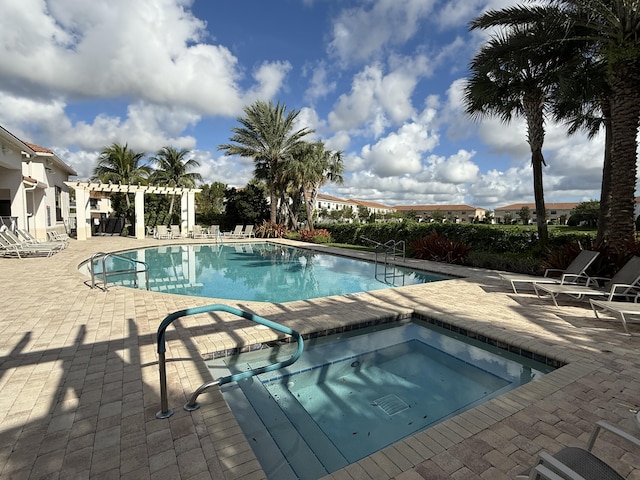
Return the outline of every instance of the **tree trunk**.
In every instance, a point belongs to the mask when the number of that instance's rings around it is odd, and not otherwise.
[[[600,205],[598,217],[596,245],[601,245],[605,240],[611,216],[612,175],[612,170],[611,165],[612,157],[611,152],[612,148],[611,113],[610,102],[606,100],[602,102],[602,107],[605,129],[605,143],[603,167],[600,201]]]
[[[532,91],[523,99],[523,106],[527,123],[527,135],[532,155],[531,159],[533,171],[533,185],[537,219],[537,227],[540,245],[544,248],[548,245],[548,230],[546,220],[546,209],[544,201],[543,172],[543,167],[545,163],[542,151],[545,133],[544,126],[544,115],[543,108],[545,99],[543,93],[539,91]]]
[[[270,222],[274,224],[277,222],[277,216],[278,198],[276,193],[274,189],[270,193]]]
[[[637,138],[640,109],[640,95],[637,84],[632,74],[632,68],[619,61],[613,69],[611,104],[612,149],[611,156],[611,220],[606,233],[605,238],[613,250],[621,252],[625,250],[627,242],[634,239],[635,229],[634,215],[635,203],[635,192],[637,173]]]
[[[307,215],[307,225],[309,230],[314,230],[314,223],[313,218],[315,211],[315,203],[318,195],[319,189],[314,186],[311,190],[308,199],[305,199],[305,204]]]

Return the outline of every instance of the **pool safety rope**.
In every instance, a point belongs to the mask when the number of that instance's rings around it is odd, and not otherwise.
[[[189,412],[199,408],[200,404],[196,402],[198,396],[207,389],[213,386],[234,382],[263,373],[276,370],[291,365],[299,358],[303,351],[303,338],[299,333],[287,327],[271,321],[257,315],[250,313],[222,304],[213,304],[174,312],[165,317],[158,328],[157,335],[157,348],[159,359],[160,391],[161,395],[161,410],[156,413],[156,419],[168,418],[173,415],[173,410],[168,407],[165,354],[166,350],[166,328],[174,321],[181,317],[212,312],[226,312],[244,318],[295,338],[297,342],[297,350],[289,359],[279,362],[244,372],[227,376],[205,383],[194,392],[183,408]]]

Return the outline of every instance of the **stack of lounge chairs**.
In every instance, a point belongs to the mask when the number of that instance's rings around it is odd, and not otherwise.
[[[67,245],[66,241],[53,241],[45,242],[37,240],[26,231],[20,231],[19,235],[8,230],[3,231],[5,232],[0,232],[0,255],[5,256],[12,256],[20,258],[31,256],[44,256],[48,257],[64,249]]]

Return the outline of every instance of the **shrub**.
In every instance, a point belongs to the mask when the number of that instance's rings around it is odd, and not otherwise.
[[[300,240],[301,236],[300,237],[300,233],[292,231],[285,233],[285,238],[292,240]]]
[[[287,229],[285,225],[271,222],[265,220],[262,224],[257,227],[255,233],[257,237],[266,238],[284,238],[287,234]]]
[[[300,239],[303,241],[321,244],[328,243],[332,241],[331,235],[329,231],[325,229],[315,229],[313,230],[302,230],[300,233]]]
[[[415,241],[410,244],[410,248],[413,256],[417,258],[463,265],[470,252],[470,247],[462,242],[441,236],[433,229],[430,235]]]

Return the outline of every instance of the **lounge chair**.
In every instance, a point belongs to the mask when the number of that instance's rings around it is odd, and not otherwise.
[[[250,225],[246,225],[244,229],[240,235],[243,238],[250,238],[254,237],[253,229],[254,227],[251,223]]]
[[[196,239],[200,238],[200,239],[208,237],[208,233],[199,225],[195,224],[197,225],[194,225],[192,234],[192,238]]]
[[[586,285],[568,284],[543,284],[533,283],[537,296],[540,297],[540,291],[550,294],[555,306],[558,307],[557,296],[561,294],[569,295],[579,299],[590,296],[606,296],[608,301],[621,297],[633,298],[640,290],[638,283],[640,280],[640,257],[634,256],[610,279],[602,279],[590,277]],[[606,280],[606,283],[601,287],[596,284],[601,280]]]
[[[525,479],[536,480],[540,479],[555,480],[625,480],[620,474],[605,462],[592,453],[592,449],[601,430],[605,430],[618,437],[640,447],[640,440],[618,428],[599,420],[594,426],[586,448],[576,447],[565,447],[557,453],[552,455],[544,451],[539,453],[534,466],[518,475],[516,475],[516,479]]]
[[[170,228],[170,233],[171,237],[169,238],[181,238],[182,235],[181,234],[180,226],[178,225],[171,225]]]
[[[585,272],[600,253],[588,250],[582,250],[573,261],[569,264],[565,270],[555,269],[546,269],[542,277],[538,276],[514,274],[502,274],[501,278],[511,283],[514,293],[518,294],[515,283],[525,283],[529,284],[544,283],[556,284],[561,283],[580,283],[585,284],[587,279]]]
[[[590,299],[590,303],[596,317],[596,318],[600,318],[597,308],[609,311],[618,316],[622,322],[625,332],[631,336],[631,334],[628,329],[626,316],[631,316],[640,315],[640,303],[638,303],[639,296],[636,296],[633,302],[601,300]]]
[[[208,238],[212,238],[217,240],[221,239],[222,233],[220,230],[219,225],[211,225],[208,230],[207,235]]]
[[[67,242],[62,240],[54,241],[42,241],[33,236],[30,232],[24,230],[18,229],[16,232],[18,239],[27,244],[48,245],[59,249],[63,249],[67,247]]]
[[[156,228],[155,234],[155,238],[160,239],[170,239],[172,238],[167,226],[165,225],[158,225]]]
[[[14,255],[19,258],[23,258],[23,256],[37,255],[41,256],[43,255],[48,257],[61,250],[60,249],[45,245],[29,244],[17,242],[17,244],[11,237],[7,236],[7,232],[0,232],[0,246],[2,249],[4,256],[10,255]]]
[[[223,236],[233,238],[242,238],[243,225],[236,225],[234,230],[230,232],[225,232],[224,231]]]
[[[67,242],[71,239],[70,238],[66,233],[59,233],[55,231],[50,231],[49,233],[48,231],[49,239],[52,241],[58,241]]]

